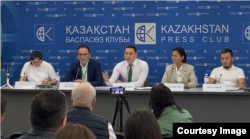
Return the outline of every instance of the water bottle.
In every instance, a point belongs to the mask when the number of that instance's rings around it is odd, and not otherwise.
[[[59,89],[60,81],[59,71],[58,73],[57,71],[56,82],[56,88]]]
[[[209,84],[209,79],[208,74],[205,74],[204,79],[204,84]]]
[[[182,83],[182,79],[181,74],[177,74],[177,83],[180,83],[178,84]]]

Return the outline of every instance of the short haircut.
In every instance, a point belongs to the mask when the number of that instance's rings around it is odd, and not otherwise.
[[[64,126],[60,127],[56,133],[53,139],[96,139],[96,138],[92,131],[85,126],[80,124],[77,124],[69,123]]]
[[[84,48],[88,49],[88,50],[90,54],[90,50],[88,46],[86,45],[82,45],[78,47],[78,52],[79,50],[79,49]]]
[[[96,91],[92,85],[88,83],[80,83],[79,85],[72,90],[72,97],[71,95],[73,102],[73,106],[82,105],[84,105],[90,107],[92,104],[93,99],[96,97]]]
[[[136,47],[132,45],[128,45],[125,49],[127,48],[131,48],[134,49],[135,53],[137,53],[137,48]]]
[[[33,51],[30,56],[30,60],[38,59],[41,60],[43,59],[42,53],[39,51]]]
[[[171,90],[163,84],[159,84],[152,88],[150,97],[149,106],[149,107],[153,109],[153,113],[154,113],[156,118],[159,118],[161,114],[164,110],[167,107],[171,106],[176,109],[180,111],[181,112],[183,112],[181,108],[176,104],[172,94]]]
[[[5,115],[7,103],[6,99],[2,96],[1,97],[1,117],[3,117]]]
[[[177,51],[180,55],[181,57],[184,56],[184,59],[181,61],[184,63],[186,63],[186,53],[184,49],[185,48],[179,47],[177,47],[173,49],[172,52],[175,51]]]
[[[33,128],[40,130],[57,129],[62,125],[63,118],[64,119],[67,115],[67,104],[66,100],[65,95],[63,92],[54,90],[46,90],[48,91],[43,91],[35,96],[32,100],[30,110],[30,117]]]
[[[130,114],[126,121],[125,130],[125,138],[128,139],[160,139],[162,138],[159,125],[156,118],[152,112],[148,110],[144,109],[140,110],[138,110]]]
[[[228,53],[228,51],[231,55],[232,58],[233,56],[233,51],[230,49],[226,48],[222,50],[221,53],[222,54]]]

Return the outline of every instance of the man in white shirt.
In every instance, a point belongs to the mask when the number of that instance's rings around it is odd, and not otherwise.
[[[226,87],[231,88],[246,88],[246,84],[244,72],[242,69],[235,66],[232,63],[234,59],[232,50],[230,49],[223,49],[221,52],[221,60],[222,66],[214,69],[213,70],[210,76],[209,81],[210,84],[216,83],[219,84],[221,83],[226,85]]]
[[[125,48],[125,52],[124,55],[125,61],[123,61],[117,64],[113,70],[113,73],[110,79],[109,80],[108,74],[107,72],[103,73],[103,77],[105,81],[106,84],[111,87],[114,84],[112,83],[117,83],[130,82],[134,83],[134,87],[139,87],[143,86],[144,83],[147,78],[149,70],[149,68],[147,62],[137,59],[137,55],[138,55],[136,47],[132,45],[130,45]],[[118,80],[119,76],[121,76],[123,81]]]

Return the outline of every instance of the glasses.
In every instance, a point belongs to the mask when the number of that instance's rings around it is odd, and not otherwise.
[[[151,93],[153,93],[154,88],[159,85],[164,85],[164,83],[159,83],[161,84],[158,84],[152,87],[151,89]]]
[[[83,54],[79,54],[77,55],[81,57],[84,56],[85,57],[89,55],[89,53],[85,53]]]

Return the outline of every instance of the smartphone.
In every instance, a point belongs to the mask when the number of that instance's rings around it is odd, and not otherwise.
[[[125,93],[125,88],[121,87],[112,87],[114,88],[110,88],[110,95],[124,95]]]

